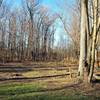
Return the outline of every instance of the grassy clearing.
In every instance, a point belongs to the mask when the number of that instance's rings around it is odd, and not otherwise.
[[[40,62],[24,62],[23,65],[28,65],[33,66],[34,65],[35,66],[36,65],[48,67],[49,66],[53,67],[56,66],[61,66],[59,67],[63,66],[67,66],[71,64],[73,65],[74,64],[79,64],[76,62],[72,62],[69,64],[70,61],[63,61],[55,62],[57,61],[53,62],[42,62],[38,61]]]
[[[1,85],[0,88],[0,95],[4,96],[7,95],[16,95],[20,94],[33,92],[40,91],[42,88],[40,84],[36,84],[38,85],[34,84],[22,83],[17,83],[13,84],[10,84],[6,85],[8,84],[4,85]]]
[[[66,74],[67,71],[65,70],[61,71],[63,70],[59,71],[55,70],[51,70],[45,71],[46,70],[42,71],[41,70],[39,71],[32,71],[26,72],[22,74],[24,77],[39,77],[46,76],[55,75]]]
[[[17,96],[17,95],[12,97],[8,97],[8,100],[99,100],[100,98],[90,97],[81,95],[77,95],[65,96],[61,95],[63,96],[59,95],[51,95],[48,93],[46,94],[34,95],[30,94],[26,94]]]
[[[4,72],[6,73],[0,72],[0,77],[5,78],[14,77],[18,77],[14,75],[16,75],[16,73],[19,73],[20,77],[28,77],[26,78],[35,77],[50,76],[57,75],[66,74],[67,73],[69,69],[66,67],[69,65],[66,65],[65,69],[62,70],[62,66],[63,68],[65,66],[63,62],[31,62],[31,65],[28,65],[27,66],[25,65],[25,66],[21,63],[16,64],[15,62],[14,65],[12,64],[14,68],[14,66],[17,67],[15,66],[19,67],[19,69],[16,70],[19,70],[18,72],[13,71],[14,70],[12,69],[9,70],[13,70],[11,71],[13,72]],[[20,72],[20,70],[19,71],[20,68],[21,67],[24,66],[25,67],[26,66],[26,69],[27,68],[31,66],[33,68],[30,70],[28,70],[24,69],[24,68],[22,69],[26,71],[24,72]],[[57,69],[59,69],[60,67],[60,70]],[[42,71],[41,69],[42,67]]]
[[[28,83],[13,83],[12,81],[12,83],[0,85],[0,100],[99,100],[100,98],[100,97],[86,96],[83,95],[83,93],[82,95],[80,91],[76,91],[75,93],[75,90],[69,89],[62,91],[63,90],[49,91],[45,92],[42,90],[46,89],[44,84]]]
[[[37,79],[33,81],[34,80],[22,80],[10,81],[0,82],[0,100],[100,100],[100,97],[98,97],[93,94],[95,96],[87,96],[83,93],[81,92],[84,90],[81,90],[76,87],[69,88],[71,87],[66,88],[66,84],[68,86],[69,84],[76,83],[76,79],[75,78],[71,79],[70,80],[70,76],[61,76],[59,77],[47,78],[39,80]],[[49,70],[43,70],[37,69],[39,70],[32,70],[30,71],[24,72],[20,72],[21,75],[25,77],[39,77],[51,75],[64,74],[68,71],[66,70],[55,70],[57,69]],[[35,66],[40,67],[42,66],[46,68],[47,67],[49,66],[54,67],[52,66],[60,67],[64,66],[62,62],[38,62],[40,63],[35,62],[30,64],[34,67],[32,68],[34,69]],[[11,73],[0,73],[5,77],[12,77],[8,74],[13,74]],[[23,66],[19,64],[15,66]],[[68,65],[67,63],[66,67]],[[6,74],[5,76],[3,75]],[[28,65],[27,66],[28,68]]]

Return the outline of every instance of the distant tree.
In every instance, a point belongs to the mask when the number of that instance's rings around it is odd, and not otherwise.
[[[3,0],[0,0],[0,7],[2,4]]]

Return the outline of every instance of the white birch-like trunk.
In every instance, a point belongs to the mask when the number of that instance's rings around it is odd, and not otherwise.
[[[79,64],[78,75],[80,79],[83,79],[84,73],[84,69],[86,57],[86,43],[87,45],[86,41],[87,37],[86,39],[87,35],[86,37],[87,33],[86,35],[86,12],[87,8],[86,10],[86,4],[87,0],[81,0],[81,28],[80,41],[80,55]]]

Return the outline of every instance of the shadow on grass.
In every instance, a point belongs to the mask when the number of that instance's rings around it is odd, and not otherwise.
[[[9,84],[11,85],[6,85],[0,86],[1,90],[0,88],[0,95],[4,95],[2,96],[9,95],[15,95],[29,93],[39,92],[37,93],[44,92],[48,92],[57,91],[69,88],[77,88],[79,84],[79,83],[75,84],[72,84],[60,87],[48,89],[49,88],[44,88],[44,87],[40,85],[35,85],[37,84],[33,85],[35,84],[11,84],[13,85]]]
[[[16,95],[8,98],[7,100],[100,100],[100,97],[88,96],[80,95],[82,94],[76,95],[67,95],[69,96],[59,94],[59,93],[55,95],[53,94],[45,93],[47,94],[42,94],[38,95],[40,94],[36,95],[28,94],[20,95]]]
[[[64,74],[56,75],[45,76],[37,77],[22,77],[10,78],[1,78],[0,81],[11,81],[9,80],[16,81],[20,81],[33,80],[44,80],[49,78],[53,78],[56,77],[54,78],[59,77],[63,77],[69,75],[69,72],[68,74]]]
[[[8,67],[4,66],[2,67],[0,67],[0,72],[23,72],[32,71],[32,67],[10,67],[6,66]]]
[[[100,97],[89,96],[83,95],[79,92],[77,95],[77,91],[74,90],[75,94],[74,92],[74,95],[71,95],[67,96],[59,92],[62,92],[58,90],[62,90],[67,91],[67,89],[71,89],[73,92],[73,89],[75,89],[79,88],[80,83],[72,84],[64,86],[58,88],[48,89],[43,87],[43,85],[31,84],[26,84],[22,83],[24,84],[12,84],[8,85],[8,84],[1,86],[0,87],[0,97],[4,98],[4,100],[100,100]],[[54,93],[53,91],[55,91],[55,95]],[[72,94],[71,90],[70,93],[71,94]],[[50,94],[51,93],[53,94]]]

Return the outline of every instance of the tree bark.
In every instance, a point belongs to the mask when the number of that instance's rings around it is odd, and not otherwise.
[[[87,48],[86,50],[87,41],[86,43],[87,39],[86,36],[87,38],[86,29],[86,16],[87,12],[86,9],[87,11],[86,6],[87,0],[81,0],[81,28],[80,41],[80,55],[79,64],[78,75],[81,80],[83,80],[84,74],[84,69],[86,58],[86,54]]]
[[[93,23],[93,34],[92,38],[93,36],[92,45],[91,59],[91,64],[90,71],[88,79],[89,84],[92,80],[94,68],[95,56],[96,40],[97,38],[97,10],[98,0],[93,0],[93,20],[94,18]]]

